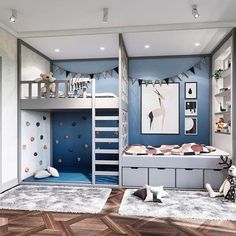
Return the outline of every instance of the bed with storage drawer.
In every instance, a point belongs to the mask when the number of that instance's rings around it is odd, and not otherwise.
[[[208,153],[201,153],[197,155],[133,155],[123,154],[121,158],[123,186],[132,187],[138,187],[146,184],[158,186],[158,185],[162,185],[167,188],[199,189],[203,189],[206,183],[210,183],[213,188],[215,189],[219,188],[227,175],[227,172],[219,162],[221,162],[221,156],[229,156],[229,154],[221,150],[217,149],[215,151]]]

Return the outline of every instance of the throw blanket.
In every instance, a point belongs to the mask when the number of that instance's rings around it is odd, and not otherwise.
[[[202,153],[208,153],[212,152],[216,150],[215,148],[210,146],[206,146],[202,144],[191,143],[187,143],[180,146],[178,145],[161,145],[160,147],[146,146],[137,144],[127,147],[125,151],[125,154],[132,155],[196,155]]]

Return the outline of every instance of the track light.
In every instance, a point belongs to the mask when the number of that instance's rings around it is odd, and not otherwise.
[[[197,5],[195,4],[196,5],[192,5],[192,14],[195,19],[197,19],[200,15],[197,9]]]
[[[17,18],[17,13],[15,9],[12,9],[12,14],[9,19],[9,20],[11,23],[15,23],[15,22]]]
[[[108,8],[103,8],[103,22],[106,23],[108,22]]]

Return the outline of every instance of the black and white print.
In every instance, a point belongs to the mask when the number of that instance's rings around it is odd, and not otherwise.
[[[185,103],[185,116],[196,116],[197,114],[197,100],[186,100]]]
[[[185,117],[185,135],[197,135],[197,118],[195,117]]]
[[[185,85],[185,99],[197,99],[197,82],[186,82]]]

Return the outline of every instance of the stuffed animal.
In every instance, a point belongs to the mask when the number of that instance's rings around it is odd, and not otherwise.
[[[48,90],[50,92],[53,93],[57,92],[55,90],[56,88],[55,83],[56,77],[55,79],[52,75],[54,74],[51,72],[49,73],[41,73],[39,78],[35,79],[35,82],[41,82],[45,83],[43,87],[41,89],[41,94],[44,95],[47,93]]]
[[[219,132],[223,130],[221,129],[227,129],[228,127],[228,123],[226,123],[222,117],[220,118],[219,119],[216,123],[216,131],[220,131]]]
[[[235,196],[236,188],[236,166],[234,165],[232,165],[232,161],[231,159],[228,164],[228,158],[229,157],[224,158],[222,155],[221,158],[223,162],[218,163],[221,164],[225,164],[228,166],[224,168],[229,168],[228,171],[228,175],[227,177],[221,186],[219,190],[219,192],[214,192],[214,191],[209,183],[206,184],[206,188],[209,194],[209,196],[213,198],[213,197],[224,196],[225,199],[235,202],[236,194]]]

